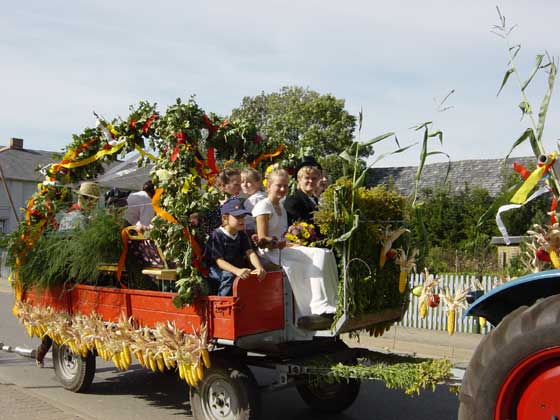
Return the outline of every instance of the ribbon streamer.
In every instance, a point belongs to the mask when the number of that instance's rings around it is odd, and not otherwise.
[[[137,144],[135,146],[135,150],[139,152],[142,156],[149,158],[151,160],[156,161],[160,160],[159,158],[152,154],[148,152],[147,152],[141,147]]]
[[[73,162],[63,163],[64,161],[53,165],[53,172],[58,172],[62,166],[64,168],[70,169],[83,166],[88,165],[98,160],[104,156],[113,154],[117,152],[123,148],[126,143],[127,142],[123,141],[118,143],[109,149],[101,150],[94,155],[82,160]]]
[[[511,199],[510,202],[516,204],[522,204],[526,202],[528,194],[530,193],[540,180],[548,171],[552,166],[556,160],[557,156],[556,152],[549,155],[548,164],[537,167],[526,179],[524,183],[518,190]],[[523,177],[526,177],[526,172],[524,173],[520,172]],[[515,164],[513,169],[516,169]]]
[[[180,223],[169,213],[160,207],[158,203],[163,192],[163,189],[157,188],[152,199],[152,204],[154,211],[156,215],[171,223],[178,224]],[[184,227],[182,233],[185,238],[191,245],[196,258],[196,261],[192,264],[200,271],[200,267],[197,267],[198,263],[201,258],[202,254],[202,250],[199,244],[191,234],[188,227]]]
[[[496,223],[504,239],[504,241],[508,246],[511,242],[507,229],[504,224],[501,218],[501,214],[510,210],[519,208],[531,201],[544,194],[551,192],[548,186],[543,186],[529,197],[523,204],[512,204],[501,206],[498,210],[496,216]]]
[[[274,152],[266,154],[262,154],[257,157],[250,165],[252,168],[256,168],[256,167],[262,160],[267,159],[271,159],[281,154],[285,148],[285,145],[280,145]]]

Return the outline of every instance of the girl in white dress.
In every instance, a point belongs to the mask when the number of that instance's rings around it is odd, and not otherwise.
[[[338,278],[336,262],[332,251],[327,249],[306,247],[293,244],[285,244],[284,235],[288,228],[286,212],[281,203],[288,190],[289,175],[285,170],[277,169],[270,172],[267,178],[267,197],[256,204],[252,213],[256,217],[257,233],[261,247],[259,251],[261,256],[273,263],[282,266],[287,276],[294,294],[296,305],[296,317],[315,315],[333,314],[336,310]]]

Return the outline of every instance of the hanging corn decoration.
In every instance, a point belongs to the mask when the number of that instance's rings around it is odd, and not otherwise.
[[[427,304],[425,300],[423,300],[422,302],[421,300],[419,311],[420,318],[423,319],[426,317],[428,309]]]
[[[379,263],[379,267],[383,268],[386,262],[387,254],[391,248],[394,241],[395,241],[404,233],[409,231],[404,228],[400,228],[394,231],[391,231],[388,226],[383,233],[382,231],[381,240],[381,246]]]
[[[408,278],[408,273],[411,271],[416,270],[416,257],[418,254],[418,250],[414,249],[407,255],[403,248],[399,248],[397,251],[397,256],[395,260],[396,264],[398,264],[400,268],[399,281],[399,291],[402,295],[405,292]]]
[[[487,321],[485,317],[479,317],[479,324],[481,328],[484,328],[486,326],[487,322]]]
[[[425,268],[423,273],[424,277],[424,283],[422,284],[419,298],[419,314],[421,319],[425,318],[427,314],[428,310],[428,302],[431,296],[435,293],[435,289],[438,284],[440,280],[438,277],[430,274],[427,268]],[[415,293],[418,293],[417,285],[415,289]],[[413,253],[414,256],[414,250]]]
[[[456,317],[456,312],[458,308],[467,309],[466,300],[466,295],[470,289],[468,288],[459,291],[454,294],[450,293],[449,289],[445,288],[443,296],[443,300],[447,306],[447,330],[449,335],[453,335],[455,331]]]
[[[95,352],[106,361],[111,361],[118,370],[129,370],[133,355],[142,366],[155,372],[162,372],[177,369],[180,377],[194,388],[204,377],[206,368],[210,368],[211,362],[207,344],[207,333],[205,325],[201,329],[199,335],[187,334],[177,328],[174,323],[156,324],[154,329],[134,326],[131,320],[122,315],[118,323],[106,323],[98,314],[84,315],[72,315],[55,311],[51,308],[35,307],[24,302],[16,302],[18,317],[29,335],[41,338],[48,334],[56,344],[68,346],[71,352],[84,357],[90,352]]]

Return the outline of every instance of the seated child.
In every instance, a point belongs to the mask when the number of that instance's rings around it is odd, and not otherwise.
[[[266,194],[262,189],[262,178],[259,172],[252,168],[246,168],[241,171],[241,187],[242,191],[247,197],[243,203],[244,208],[250,213],[252,212],[254,206],[261,200],[266,198]],[[248,215],[245,220],[245,230],[249,236],[250,236],[256,233],[256,224],[255,219],[252,215]]]
[[[221,216],[222,226],[214,230],[205,248],[204,255],[210,268],[208,279],[210,294],[214,295],[227,296],[232,294],[233,282],[237,276],[244,280],[251,275],[251,270],[246,267],[246,256],[255,269],[255,273],[261,281],[266,274],[258,256],[253,249],[249,238],[245,232],[244,218],[250,212],[246,211],[238,198],[232,198],[223,204],[221,208]]]

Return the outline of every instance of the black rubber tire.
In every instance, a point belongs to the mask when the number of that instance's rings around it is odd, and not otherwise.
[[[197,420],[217,420],[225,418],[239,420],[259,420],[261,413],[261,407],[260,394],[256,380],[249,368],[235,361],[227,359],[212,360],[212,366],[205,371],[205,375],[196,388],[190,388],[190,399],[193,418]],[[224,393],[225,399],[220,399],[220,393]],[[218,396],[211,396],[214,392]]]
[[[316,411],[324,413],[337,413],[346,409],[352,405],[358,396],[361,382],[357,379],[340,379],[340,383],[323,377],[312,377],[306,376],[296,384],[296,388],[302,398],[310,408]]]
[[[55,373],[57,377],[62,384],[64,388],[73,392],[80,393],[86,392],[89,388],[94,378],[96,367],[96,357],[90,352],[84,357],[71,353],[68,347],[64,345],[60,346],[55,343],[52,350],[53,362]]]
[[[463,379],[459,396],[460,402],[458,420],[493,420],[497,396],[510,371],[517,365],[531,355],[548,348],[560,346],[560,295],[555,295],[538,301],[530,307],[524,306],[520,307],[505,317],[497,327],[490,334],[483,338],[472,357],[467,370]]]

